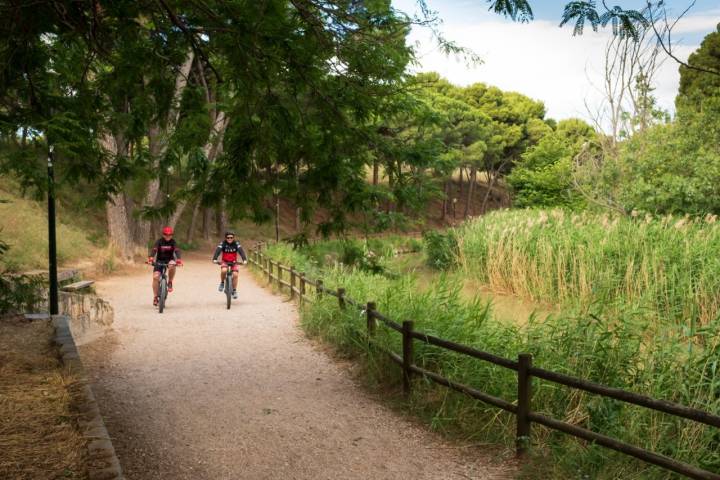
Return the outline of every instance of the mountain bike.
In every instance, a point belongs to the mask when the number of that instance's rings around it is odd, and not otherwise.
[[[226,295],[227,305],[227,309],[231,309],[232,293],[233,289],[232,285],[232,281],[234,273],[231,269],[240,262],[233,262],[229,261],[224,263],[227,268],[224,285],[224,291]]]
[[[158,311],[161,315],[163,313],[166,299],[168,294],[168,281],[167,277],[168,263],[158,262],[153,262],[152,265],[154,266],[158,266],[161,268],[160,272],[159,287],[158,291],[159,295],[158,307]]]

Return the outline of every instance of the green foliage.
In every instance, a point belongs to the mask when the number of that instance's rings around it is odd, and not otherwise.
[[[514,205],[518,207],[537,206],[555,206],[572,204],[572,152],[569,146],[555,135],[551,135],[542,139],[539,144],[526,152],[516,167],[506,178],[507,183],[511,186],[514,194]]]
[[[384,273],[385,269],[381,262],[381,258],[366,244],[351,240],[345,240],[343,243],[343,248],[340,260],[343,265],[363,271],[376,274]]]
[[[716,331],[720,326],[716,318],[689,337],[686,327],[667,324],[661,329],[651,328],[642,318],[642,310],[623,309],[611,317],[602,313],[603,304],[595,304],[591,311],[570,312],[519,327],[496,321],[489,304],[462,301],[457,282],[448,277],[422,289],[409,277],[393,279],[339,266],[319,268],[299,252],[282,245],[271,248],[269,254],[282,262],[300,265],[330,288],[344,287],[349,297],[359,302],[376,301],[379,311],[393,320],[415,319],[415,329],[512,359],[522,352],[532,352],[536,366],[713,412],[720,408],[716,392],[719,385],[713,368],[720,359]],[[577,391],[545,382],[534,384],[533,410],[717,472],[720,468],[715,429],[595,396],[579,395]],[[673,475],[598,446],[592,447],[569,436],[534,429],[532,472],[542,471],[543,478],[652,479],[675,479]],[[498,442],[513,446],[515,431],[514,417],[500,412],[495,408],[428,382],[416,380],[409,406],[435,428],[461,432],[474,442]],[[401,373],[381,349],[367,347],[365,318],[352,308],[339,311],[336,298],[325,296],[302,309],[302,326],[309,334],[318,336],[361,363],[372,381],[393,386],[400,385]],[[511,402],[517,396],[517,373],[418,342],[414,344],[414,361],[417,365]],[[380,326],[373,341],[382,347],[401,352],[401,335]],[[552,236],[535,237],[542,251]],[[508,257],[498,259],[508,267],[516,259]],[[517,219],[519,212],[504,214]]]
[[[587,123],[577,119],[559,121],[555,130],[551,131],[541,138],[537,144],[529,148],[506,179],[513,192],[514,206],[519,207],[530,207],[577,206],[582,203],[574,190],[573,177],[574,158],[585,145],[596,141],[597,134]]]
[[[676,103],[679,110],[685,107],[699,108],[704,98],[713,97],[720,97],[720,24],[718,24],[717,30],[707,35],[703,40],[699,49],[690,55],[687,62],[690,67],[680,65],[680,85]],[[698,68],[716,72],[716,75],[707,71],[696,70]]]
[[[425,245],[426,259],[428,265],[437,270],[448,270],[456,266],[458,261],[459,249],[457,237],[453,229],[446,232],[432,231],[427,231],[423,233],[423,240]]]
[[[585,178],[580,175],[582,187],[600,192],[600,196],[611,199],[624,212],[640,211],[656,214],[689,214],[697,216],[720,213],[720,151],[717,147],[720,137],[720,96],[703,98],[701,110],[687,104],[679,110],[677,119],[671,123],[652,126],[620,144],[617,153],[603,158],[596,174]]]
[[[0,315],[12,313],[21,313],[32,312],[41,301],[42,291],[42,282],[39,278],[22,275],[10,275],[6,271],[0,270]],[[2,240],[0,240],[0,264],[10,248],[10,246]]]
[[[699,215],[707,213],[720,213],[720,155],[712,149],[703,148],[695,131],[690,131],[678,125],[664,125],[655,127],[644,133],[637,135],[624,145],[619,165],[622,170],[623,186],[622,200],[627,209],[634,209],[659,213],[687,213]]]

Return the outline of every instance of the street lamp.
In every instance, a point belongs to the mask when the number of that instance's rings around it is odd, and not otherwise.
[[[50,144],[48,154],[48,231],[49,253],[49,307],[51,315],[59,315],[58,298],[57,258],[56,239],[55,189],[53,164],[54,146]]]

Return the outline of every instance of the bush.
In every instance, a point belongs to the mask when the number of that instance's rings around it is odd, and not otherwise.
[[[20,313],[34,310],[40,302],[42,295],[42,282],[39,278],[26,276],[10,275],[4,272],[0,272],[0,315],[11,313]],[[0,239],[0,260],[10,247]]]
[[[299,249],[306,248],[309,244],[309,239],[305,233],[298,233],[298,234],[285,238],[283,241],[292,245],[294,249],[298,250]]]
[[[445,233],[434,231],[428,231],[423,234],[428,265],[439,270],[447,270],[456,266],[458,262],[459,248],[457,237],[453,230]]]
[[[380,258],[372,249],[363,246],[357,242],[353,241],[346,241],[343,245],[343,250],[341,258],[341,262],[346,266],[353,267],[366,272],[378,274],[382,274],[385,270],[384,266],[380,262]]]
[[[561,123],[557,131],[542,138],[538,144],[533,146],[526,151],[506,179],[512,190],[514,205],[518,207],[547,207],[562,206],[569,207],[579,205],[583,202],[573,190],[573,157],[579,153],[582,143],[593,140],[594,134],[589,126],[579,121],[566,121]]]

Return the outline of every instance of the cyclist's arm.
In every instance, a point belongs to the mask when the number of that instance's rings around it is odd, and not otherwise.
[[[213,261],[216,261],[218,258],[222,250],[222,246],[220,243],[216,249],[213,256]]]
[[[152,262],[158,261],[157,260],[157,256],[159,249],[160,240],[156,240],[156,241],[153,246],[150,250],[148,254],[148,259]]]
[[[181,252],[179,247],[178,247],[176,243],[174,246],[174,256],[176,260],[181,260]]]
[[[242,246],[241,246],[238,241],[237,247],[238,245],[238,252],[241,257],[244,260],[242,261],[247,261],[247,257]]]

